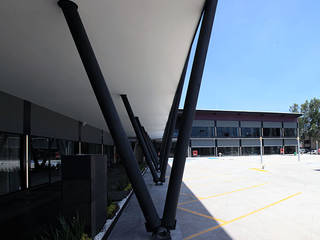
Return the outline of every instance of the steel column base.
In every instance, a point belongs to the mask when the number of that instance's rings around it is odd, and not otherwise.
[[[177,222],[176,220],[168,222],[169,221],[164,221],[162,218],[162,227],[163,227],[169,230],[175,230],[176,228],[176,222]]]
[[[159,227],[154,233],[153,231],[152,238],[150,239],[155,240],[170,240],[172,239],[170,233],[170,232],[167,228],[161,227]]]

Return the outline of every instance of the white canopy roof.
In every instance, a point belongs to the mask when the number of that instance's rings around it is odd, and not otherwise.
[[[204,0],[112,0],[78,0],[79,12],[98,60],[108,86],[110,90],[124,126],[129,136],[135,136],[119,94],[127,94],[134,112],[139,118],[153,138],[161,137],[185,60],[204,4]],[[14,0],[2,0],[0,11],[1,50],[0,79],[0,90],[32,102],[60,113],[102,129],[107,128],[63,15],[55,0],[32,0],[28,1]]]

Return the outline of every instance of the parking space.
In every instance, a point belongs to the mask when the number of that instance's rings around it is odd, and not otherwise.
[[[259,156],[242,157],[202,158],[191,158],[187,160],[184,177],[184,182],[181,192],[177,215],[177,219],[184,239],[233,239],[237,240],[264,239],[304,239],[319,239],[320,233],[319,223],[320,219],[320,156],[312,155],[302,155],[299,162],[297,156],[287,156],[273,155],[264,157],[265,168],[261,169]]]

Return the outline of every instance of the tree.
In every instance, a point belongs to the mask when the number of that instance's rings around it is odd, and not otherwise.
[[[299,105],[295,103],[291,106],[289,107],[289,111],[292,112],[298,112],[302,114],[298,121],[299,121],[299,125],[300,135],[303,140],[307,136],[314,139],[315,140],[320,140],[320,99],[314,98],[309,101],[307,99],[304,104]]]

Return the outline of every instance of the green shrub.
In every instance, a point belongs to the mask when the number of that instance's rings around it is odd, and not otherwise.
[[[129,183],[124,189],[124,191],[131,191],[132,187],[131,183]]]

